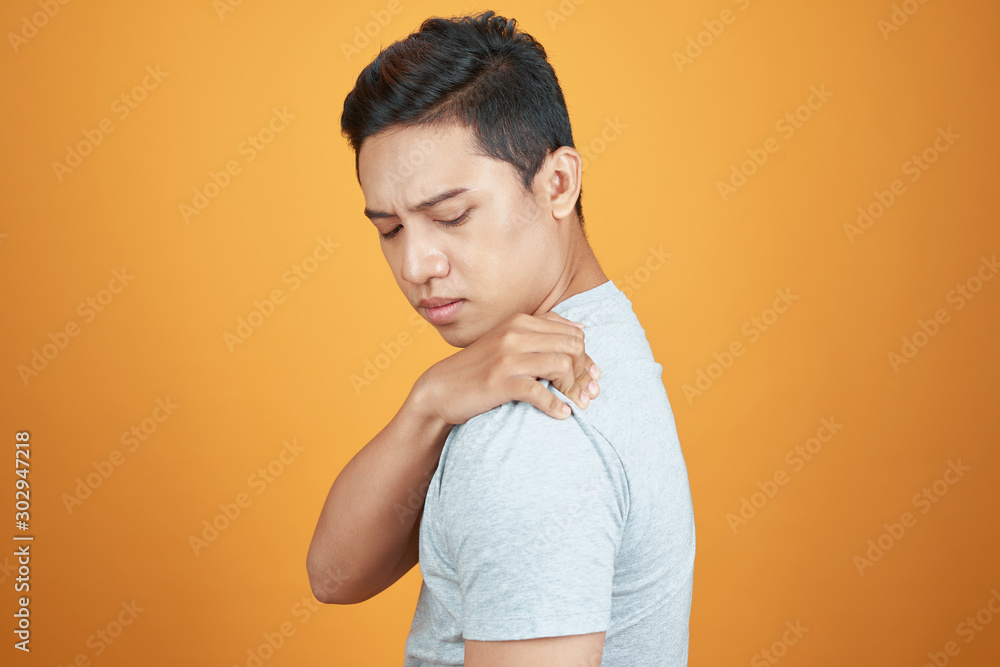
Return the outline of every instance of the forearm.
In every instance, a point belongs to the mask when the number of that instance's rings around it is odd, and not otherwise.
[[[435,417],[425,407],[429,397],[418,382],[389,423],[351,459],[334,481],[321,512],[308,553],[307,568],[314,595],[326,602],[347,603],[366,599],[388,585],[385,581],[393,572],[406,551],[425,496],[428,483],[437,465],[443,445],[452,426]]]

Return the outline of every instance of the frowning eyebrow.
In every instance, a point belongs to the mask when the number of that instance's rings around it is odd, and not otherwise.
[[[438,194],[408,209],[412,212],[419,212],[432,207],[446,200],[468,191],[468,187],[458,187]],[[396,217],[395,215],[386,212],[365,208],[364,215],[371,220],[386,218]]]

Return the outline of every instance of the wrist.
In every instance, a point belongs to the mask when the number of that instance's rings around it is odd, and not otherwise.
[[[426,429],[438,433],[449,431],[453,425],[447,422],[440,415],[436,408],[438,399],[433,383],[427,380],[423,374],[414,385],[404,402],[404,407],[421,430]]]

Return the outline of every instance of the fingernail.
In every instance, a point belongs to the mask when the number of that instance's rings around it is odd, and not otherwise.
[[[592,376],[595,380],[599,379],[602,373],[595,363],[590,368],[590,372]]]
[[[586,392],[581,391],[580,396],[579,403],[582,408],[586,408],[589,403],[589,397]]]
[[[588,385],[587,389],[591,396],[592,397],[596,397],[598,390],[598,386],[595,381],[591,381]]]
[[[562,412],[565,416],[566,415],[570,414],[571,410],[570,406],[568,404],[564,403],[563,404],[562,408]]]

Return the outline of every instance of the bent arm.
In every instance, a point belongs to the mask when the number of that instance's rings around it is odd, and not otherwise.
[[[424,408],[429,398],[417,383],[391,421],[350,460],[334,481],[320,514],[307,554],[307,570],[313,593],[318,600],[332,604],[353,604],[369,599],[395,582],[417,563],[419,527],[428,483],[437,466],[444,443],[453,425],[445,423]]]

